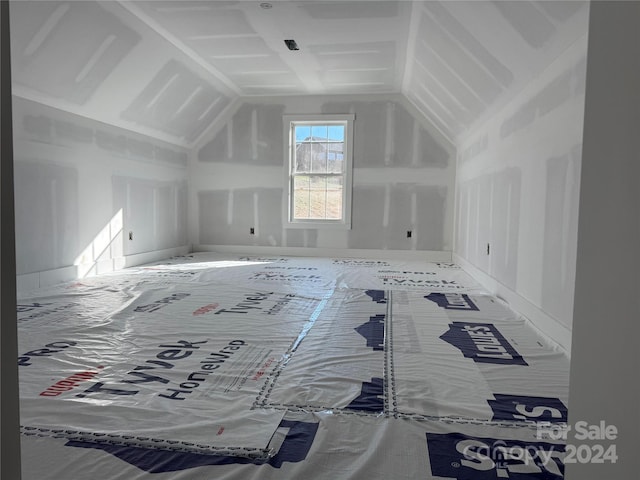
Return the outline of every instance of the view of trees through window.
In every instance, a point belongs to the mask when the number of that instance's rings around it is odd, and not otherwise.
[[[296,145],[294,161],[292,165],[293,187],[293,219],[341,220],[343,216],[343,193],[345,168],[344,151],[345,128],[344,124],[296,124],[294,128]]]

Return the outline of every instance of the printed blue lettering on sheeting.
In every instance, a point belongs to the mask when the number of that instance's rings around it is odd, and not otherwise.
[[[367,347],[371,347],[373,350],[380,351],[384,351],[384,339],[385,317],[384,313],[369,317],[369,321],[355,328],[358,333],[367,340]]]
[[[494,413],[493,420],[531,421],[540,422],[548,422],[567,423],[567,408],[563,402],[557,398],[525,396],[516,395],[494,394],[495,400],[487,400]]]
[[[130,447],[75,441],[68,441],[65,446],[100,449],[144,471],[151,473],[160,473],[184,470],[202,466],[242,464],[269,465],[275,468],[281,468],[284,462],[297,463],[306,459],[317,432],[318,424],[314,423],[282,420],[278,428],[288,428],[289,431],[277,454],[267,460],[193,453],[177,452],[136,447]]]
[[[377,303],[387,303],[386,295],[384,290],[366,290],[365,292],[371,299]]]
[[[457,433],[442,434],[426,433],[427,445],[431,471],[433,476],[461,480],[558,480],[563,478],[564,470],[563,462],[565,446],[533,441],[507,440],[491,438],[473,437]]]
[[[424,297],[425,298],[435,303],[440,307],[449,310],[475,311],[479,311],[479,309],[468,295],[455,293],[432,293]]]
[[[362,385],[361,394],[346,407],[348,409],[376,413],[384,411],[384,402],[383,397],[384,393],[383,378],[373,377],[370,382],[363,382]]]
[[[523,358],[504,337],[493,324],[485,323],[478,323],[454,322],[449,325],[449,330],[439,337],[459,349],[460,349],[465,357],[473,359],[474,362],[483,363],[506,364],[527,366],[528,365]]]
[[[56,341],[47,344],[43,347],[25,353],[18,358],[18,366],[31,366],[33,361],[32,358],[39,357],[48,357],[61,352],[65,349],[77,345],[77,342],[73,341]]]

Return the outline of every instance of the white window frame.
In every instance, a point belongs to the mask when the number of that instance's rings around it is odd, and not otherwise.
[[[284,204],[284,224],[286,228],[350,229],[351,229],[353,154],[353,126],[355,119],[355,114],[315,114],[307,115],[302,114],[298,115],[283,115],[284,133],[284,143],[287,147],[285,151],[285,182],[287,194]],[[323,125],[339,123],[345,125],[344,152],[343,193],[342,206],[342,218],[338,220],[328,219],[293,219],[293,213],[293,177],[293,172],[296,144],[294,129],[296,125],[303,124],[307,125],[312,124]]]

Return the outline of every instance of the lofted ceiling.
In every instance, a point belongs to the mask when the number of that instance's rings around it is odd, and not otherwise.
[[[452,141],[519,92],[587,31],[588,1],[391,1],[375,0],[167,1],[44,1],[14,0],[11,4],[12,63],[15,95],[186,147],[193,147],[224,113],[246,97],[395,93],[402,93],[438,129]],[[283,40],[294,39],[300,50],[290,51]]]

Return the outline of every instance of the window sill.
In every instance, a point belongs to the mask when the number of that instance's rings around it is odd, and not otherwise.
[[[284,228],[291,229],[313,229],[336,230],[351,230],[351,224],[343,221],[330,221],[304,220],[300,220],[295,222],[289,221],[285,222]]]

